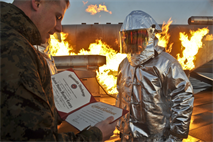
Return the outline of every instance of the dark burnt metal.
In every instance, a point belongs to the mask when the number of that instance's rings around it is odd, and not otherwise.
[[[190,74],[190,76],[203,82],[207,83],[211,85],[213,85],[213,79],[205,76],[196,72],[192,71]]]
[[[188,19],[188,24],[191,25],[213,25],[213,17],[211,16],[193,16]]]
[[[191,77],[201,81],[202,82],[204,82],[208,84],[213,85],[213,79],[201,74],[196,72],[197,71],[184,70],[185,73],[188,78]]]

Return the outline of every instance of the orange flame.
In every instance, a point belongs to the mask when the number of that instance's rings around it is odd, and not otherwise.
[[[166,51],[166,52],[170,53],[171,52],[173,43],[170,44],[168,48],[167,47],[168,41],[169,43],[170,34],[168,34],[169,28],[169,27],[173,21],[170,19],[172,18],[170,18],[167,23],[166,25],[164,21],[162,27],[162,31],[161,33],[157,33],[156,36],[159,40],[158,45],[164,47]]]
[[[87,9],[86,8],[86,12],[92,13],[90,14],[93,15],[94,15],[101,11],[104,11],[109,13],[112,14],[112,12],[108,10],[106,6],[104,5],[99,4],[99,8],[97,5],[89,5]]]
[[[192,70],[195,66],[193,61],[196,59],[195,56],[198,52],[199,49],[202,48],[202,40],[205,35],[209,32],[209,29],[205,28],[201,29],[196,30],[198,31],[190,31],[191,37],[189,38],[187,34],[180,32],[180,38],[179,38],[184,49],[182,53],[183,53],[183,57],[180,57],[180,54],[177,54],[177,59],[185,71],[186,70]]]
[[[212,41],[213,39],[213,35],[211,34],[212,35],[207,35],[205,39],[207,41]]]
[[[83,49],[79,51],[81,52],[77,55],[88,55],[86,54],[93,55],[105,55],[106,57],[106,65],[99,67],[99,71],[96,71],[97,75],[96,77],[99,82],[108,94],[110,94],[114,96],[118,93],[117,90],[116,85],[117,79],[116,74],[117,76],[117,70],[120,63],[126,56],[126,54],[122,54],[118,53],[100,40],[96,40],[96,43],[94,43],[90,44],[89,48],[89,52]]]
[[[71,53],[73,49],[71,45],[70,47],[69,44],[66,40],[65,42],[66,37],[67,39],[68,33],[55,33],[54,35],[50,35],[50,38],[48,42],[49,44],[47,48],[51,53],[49,53],[53,56],[66,55],[70,55],[70,53]]]
[[[89,50],[82,49],[77,54],[73,52],[73,48],[65,40],[68,34],[64,32],[60,33],[61,38],[60,40],[59,35],[55,34],[51,36],[48,48],[51,52],[50,54],[54,56],[65,55],[102,55],[106,56],[106,65],[99,67],[98,71],[96,71],[97,76],[96,77],[98,81],[108,94],[110,94],[113,96],[117,94],[116,81],[117,83],[117,70],[120,63],[127,55],[118,53],[100,40],[96,40],[96,43],[91,43],[88,49]],[[185,48],[183,52],[183,56],[181,59],[180,54],[177,54],[178,61],[179,61],[183,68],[184,69],[188,69],[190,70],[194,68],[193,62],[198,51],[198,49],[202,47],[202,38],[210,31],[206,28],[204,28],[196,31],[190,31],[191,35],[192,35],[190,39],[188,37],[185,33],[180,33],[180,39],[182,44]],[[162,41],[161,43],[164,43],[164,45],[160,45],[166,47],[168,43],[169,38],[170,34],[167,34],[169,25],[171,24],[171,23],[170,19],[167,23],[167,25],[163,25],[162,30],[163,28],[163,30],[162,34],[159,34],[159,41]],[[212,40],[212,35],[208,35],[207,34],[206,39],[211,40]],[[162,42],[166,40],[168,42]],[[163,37],[166,36],[168,37]]]
[[[117,91],[116,85],[117,79],[117,70],[120,63],[126,56],[126,54],[122,54],[118,53],[107,45],[108,44],[104,43],[100,40],[96,40],[96,43],[91,43],[88,49],[89,50],[81,49],[78,54],[77,54],[71,51],[74,49],[65,41],[64,40],[67,35],[67,34],[62,32],[61,35],[63,37],[61,41],[57,39],[56,38],[55,33],[53,37],[52,35],[49,44],[49,50],[51,51],[51,55],[55,56],[64,55],[105,55],[106,57],[106,65],[101,66],[98,71],[96,71],[97,76],[96,77],[98,81],[108,94],[113,95],[111,96],[116,97]],[[59,49],[57,48],[60,47]]]
[[[89,1],[83,2],[85,1],[82,1],[85,6],[88,2]]]

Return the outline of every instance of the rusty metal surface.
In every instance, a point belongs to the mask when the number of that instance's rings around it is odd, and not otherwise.
[[[90,44],[95,42],[98,39],[100,39],[107,44],[113,49],[119,52],[120,49],[119,44],[119,31],[122,25],[123,24],[98,24],[90,25],[85,24],[81,25],[63,25],[63,32],[65,32],[69,34],[67,38],[68,41],[73,47],[76,51],[77,54],[79,50],[83,48],[87,50]],[[209,29],[209,34],[213,34],[213,25],[170,25],[169,30],[169,34],[171,35],[170,40],[168,46],[170,43],[174,43],[173,44],[172,52],[170,53],[173,57],[177,58],[177,54],[180,53],[184,49],[181,49],[181,42],[179,39],[179,32],[184,32],[189,34],[190,29],[191,30],[197,30],[206,27]],[[196,56],[195,66],[194,70],[198,68],[213,59],[213,41],[207,41],[203,40],[204,46],[203,44],[203,48],[199,50],[198,54]]]

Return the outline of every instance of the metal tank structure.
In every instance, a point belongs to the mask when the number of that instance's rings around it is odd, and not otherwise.
[[[120,50],[119,45],[119,33],[118,33],[122,24],[123,23],[115,24],[109,24],[111,23],[103,24],[99,24],[97,23],[91,24],[81,23],[83,24],[75,25],[63,25],[62,27],[62,31],[69,34],[67,38],[68,42],[72,45],[76,52],[83,48],[86,49],[89,47],[90,43],[94,43],[97,39],[100,39],[106,43],[112,48],[117,51],[119,51]]]
[[[90,44],[95,42],[98,38],[99,39],[107,44],[111,48],[118,52],[120,51],[119,34],[120,29],[123,23],[113,24],[109,23],[103,24],[93,23],[95,24],[89,24],[84,23],[77,25],[62,25],[62,31],[68,34],[66,41],[68,41],[70,45],[74,48],[77,54],[79,50],[83,49],[87,50]],[[98,83],[97,83],[95,70],[100,66],[106,62],[104,57],[98,56],[97,57],[93,56],[78,56],[74,55],[69,57],[54,57],[57,69],[62,70],[71,67],[75,70],[83,82],[91,92],[92,94],[96,95],[100,94],[101,90]],[[182,53],[181,43],[179,35],[180,32],[185,33],[189,35],[190,30],[195,31],[199,29],[206,28],[210,29],[208,34],[213,35],[213,23],[212,21],[213,17],[203,17],[193,16],[188,19],[188,25],[178,25],[170,24],[169,29],[170,39],[168,45],[173,44],[172,48],[171,55],[176,58],[178,53]],[[206,69],[200,72],[213,72],[212,62],[213,56],[213,40],[209,41],[203,40],[203,48],[199,49],[198,53],[194,62],[195,64],[195,68],[189,71],[185,71],[188,75],[199,80],[207,83],[213,85],[213,79],[209,78],[198,73],[199,67],[204,66],[207,64]],[[90,65],[89,58],[91,58],[93,62],[98,65],[92,66]],[[98,64],[95,59],[100,60],[102,64]],[[66,61],[68,63],[62,63]]]
[[[76,52],[83,48],[87,50],[87,49],[91,43],[93,43],[98,39],[100,39],[107,44],[113,49],[119,52],[120,50],[119,35],[119,31],[122,25],[122,23],[116,24],[109,24],[111,23],[105,24],[86,24],[84,23],[80,25],[63,25],[63,32],[68,33],[67,41],[72,45]],[[180,32],[184,32],[188,34],[190,33],[190,30],[197,31],[195,30],[201,29],[205,27],[209,29],[209,33],[207,34],[213,34],[213,24],[211,24],[208,20],[206,25],[195,24],[189,25],[170,25],[169,29],[170,39],[168,45],[173,42],[173,45],[172,50],[170,54],[174,57],[177,58],[177,54],[182,52],[181,46],[181,42],[179,39],[179,34]],[[212,60],[213,58],[213,41],[203,41],[204,47],[205,48],[201,48],[196,56],[195,64],[195,68],[192,70],[195,70],[206,63]]]

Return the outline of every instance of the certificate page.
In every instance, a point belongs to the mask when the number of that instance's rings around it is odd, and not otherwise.
[[[89,126],[93,126],[99,122],[106,119],[107,118],[111,116],[113,116],[115,120],[122,116],[123,112],[123,109],[116,107],[100,102],[94,102],[96,103],[92,103],[82,108],[77,111],[74,112],[67,117],[65,121],[66,121],[81,131],[87,127]]]
[[[54,98],[55,103],[57,110],[66,113],[68,113],[90,102],[91,96],[91,95],[79,79],[74,72],[70,71],[63,71],[63,72],[56,74],[51,77],[52,79],[52,83]]]

